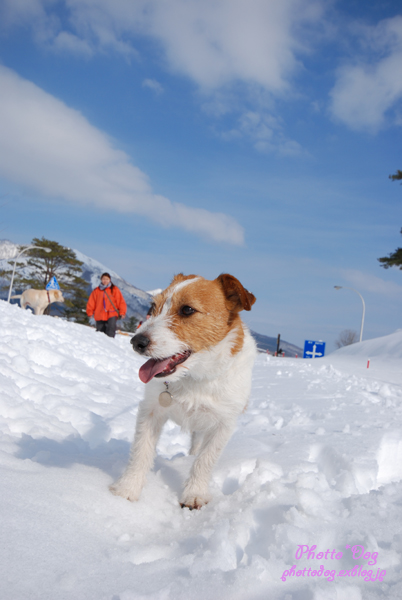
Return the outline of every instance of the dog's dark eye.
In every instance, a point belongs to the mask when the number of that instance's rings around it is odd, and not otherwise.
[[[184,306],[182,306],[180,310],[180,314],[184,316],[189,316],[197,311],[191,307],[187,305]]]
[[[148,316],[152,316],[154,312],[156,307],[154,303],[152,303],[148,311],[147,316],[148,318]]]

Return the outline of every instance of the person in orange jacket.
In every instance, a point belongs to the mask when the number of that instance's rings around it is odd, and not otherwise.
[[[109,273],[103,273],[101,277],[101,284],[93,290],[88,300],[86,311],[89,317],[94,316],[96,323],[96,330],[104,333],[110,337],[115,337],[117,320],[125,318],[127,307],[126,303],[119,288],[113,284]]]

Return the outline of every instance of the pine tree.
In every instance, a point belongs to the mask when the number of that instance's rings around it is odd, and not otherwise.
[[[121,326],[120,327],[121,331],[132,333],[135,333],[138,325],[139,321],[135,316],[132,316],[128,318],[121,322]]]
[[[21,291],[28,288],[44,289],[51,279],[55,276],[63,293],[65,301],[62,309],[59,305],[51,305],[50,314],[64,314],[67,318],[87,325],[89,321],[85,311],[88,294],[88,284],[82,277],[82,262],[77,259],[73,250],[63,246],[57,242],[43,238],[33,238],[31,245],[52,249],[49,253],[39,249],[30,249],[27,262],[19,262],[16,266],[16,272],[13,286],[15,290]],[[0,272],[0,276],[11,279],[12,269]],[[24,275],[21,271],[29,267],[29,275]],[[13,262],[8,263],[13,267]]]
[[[389,179],[391,179],[393,181],[398,180],[402,180],[402,171],[400,170],[396,170],[398,171],[394,174],[393,175],[389,175]]]
[[[402,248],[397,248],[394,252],[390,254],[386,257],[379,258],[378,260],[383,268],[387,269],[394,266],[399,267],[400,270],[402,270]],[[401,233],[402,235],[402,228]]]
[[[402,248],[397,248],[394,252],[390,254],[386,257],[379,258],[378,260],[383,268],[387,269],[394,266],[399,267],[400,270],[402,270]],[[402,171],[398,169],[395,174],[388,176],[393,181],[402,180]],[[401,233],[402,235],[402,228]]]

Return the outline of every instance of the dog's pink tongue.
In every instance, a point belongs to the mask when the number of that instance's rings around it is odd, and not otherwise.
[[[153,359],[149,359],[146,363],[142,365],[139,371],[139,376],[140,380],[144,383],[148,383],[155,375],[163,371],[170,362],[170,358],[159,361]]]

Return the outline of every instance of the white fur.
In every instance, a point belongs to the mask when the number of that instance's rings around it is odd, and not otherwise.
[[[35,315],[43,315],[44,312],[48,305],[54,302],[64,302],[64,298],[60,290],[45,290],[27,289],[20,295],[11,296],[12,299],[20,299],[20,306],[24,309],[29,305],[33,310]]]
[[[123,475],[110,488],[112,492],[133,501],[138,500],[148,472],[152,466],[157,442],[165,422],[170,419],[192,434],[191,454],[197,454],[183,492],[181,504],[190,508],[199,508],[210,500],[209,483],[212,468],[235,429],[237,418],[247,405],[251,386],[252,367],[256,354],[256,345],[247,327],[241,323],[244,333],[244,341],[241,350],[232,356],[231,351],[237,336],[237,330],[232,330],[225,338],[210,349],[194,353],[181,365],[177,366],[176,372],[164,379],[152,379],[146,386],[144,399],[140,404],[134,441],[131,448],[129,463]],[[168,326],[169,318],[165,313],[147,320],[138,331],[152,337],[152,350],[146,353],[154,357],[165,357],[182,352],[187,348]],[[166,389],[163,381],[168,382],[173,401],[169,407],[162,407],[159,403],[159,394]]]
[[[171,290],[169,295],[170,299],[175,293],[188,286],[198,281],[199,281],[200,277],[193,277],[195,278],[188,279],[180,282],[175,285]]]

